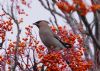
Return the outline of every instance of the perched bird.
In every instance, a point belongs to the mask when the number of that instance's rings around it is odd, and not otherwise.
[[[70,48],[71,46],[71,44],[65,43],[60,39],[58,35],[53,32],[48,25],[49,23],[47,21],[43,20],[39,21],[38,21],[33,24],[34,25],[36,25],[39,29],[39,35],[42,41],[47,48],[50,49],[55,48],[53,49],[58,50],[64,48]]]

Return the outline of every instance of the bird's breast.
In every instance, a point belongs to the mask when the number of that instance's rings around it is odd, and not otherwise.
[[[40,30],[39,34],[41,39],[44,44],[44,45],[48,46],[53,45],[54,36],[53,36],[52,32],[48,30],[43,30],[45,31]]]

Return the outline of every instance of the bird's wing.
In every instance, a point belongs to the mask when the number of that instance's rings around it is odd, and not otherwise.
[[[53,33],[54,37],[62,43],[63,45],[64,46],[68,48],[71,48],[73,46],[71,44],[63,42],[59,36],[57,34]]]

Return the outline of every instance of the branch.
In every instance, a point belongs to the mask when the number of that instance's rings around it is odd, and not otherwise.
[[[37,69],[37,65],[36,60],[34,55],[34,51],[33,49],[33,53],[34,63],[33,70],[35,71],[39,71]]]
[[[61,17],[66,20],[65,16],[64,16],[56,11],[52,9],[51,8],[51,11]],[[50,9],[47,7],[45,5],[42,0],[38,0],[41,4],[46,10],[50,11]]]
[[[88,30],[89,34],[93,40],[95,44],[96,44],[98,49],[100,50],[100,43],[98,43],[98,41],[94,35],[93,34],[89,24],[88,23],[87,19],[83,16],[80,16],[84,23],[84,24]]]
[[[2,5],[2,9],[5,14],[12,18],[12,16],[4,10],[3,6]]]
[[[2,8],[3,12],[7,15],[12,18],[15,23],[17,27],[18,33],[17,34],[17,38],[15,51],[15,60],[14,58],[15,62],[15,63],[12,71],[15,71],[15,69],[17,65],[18,60],[17,59],[18,54],[17,54],[19,39],[20,41],[19,37],[20,38],[19,36],[21,32],[20,28],[19,30],[19,25],[17,24],[19,24],[17,20],[14,18],[14,15],[12,11],[13,11],[13,5],[12,3],[11,10],[11,15],[4,10],[3,5]]]
[[[49,10],[53,17],[54,17],[56,26],[58,27],[57,20],[55,15],[52,11],[50,7],[49,1],[47,0],[46,0]],[[53,7],[54,7],[54,6],[53,5]]]

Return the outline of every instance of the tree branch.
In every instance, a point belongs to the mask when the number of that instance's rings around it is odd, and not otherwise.
[[[56,14],[64,19],[66,19],[65,16],[64,16],[53,9],[51,9],[52,12]],[[46,6],[43,2],[42,0],[38,0],[41,4],[46,10],[50,11],[50,9],[47,7]]]
[[[17,67],[17,61],[18,63],[17,58],[18,54],[17,54],[19,39],[20,41],[19,37],[20,38],[19,36],[21,32],[21,31],[18,24],[20,24],[18,22],[14,17],[14,15],[12,11],[13,11],[13,5],[12,3],[11,11],[11,15],[4,10],[3,5],[2,8],[3,12],[7,15],[13,19],[17,27],[18,32],[17,33],[17,38],[15,51],[15,60],[14,58],[15,62],[15,63],[12,71],[15,71],[16,65]]]
[[[98,43],[98,41],[94,35],[93,34],[89,24],[88,24],[87,20],[84,16],[80,16],[84,23],[84,24],[88,30],[89,34],[93,40],[95,44],[96,44],[98,49],[100,50],[100,43]]]

